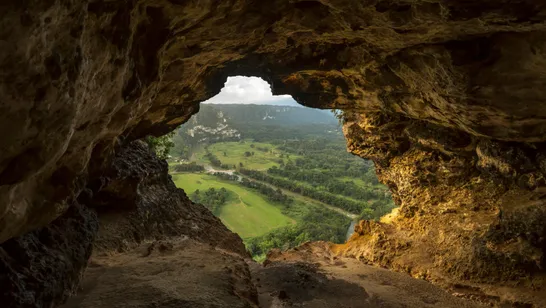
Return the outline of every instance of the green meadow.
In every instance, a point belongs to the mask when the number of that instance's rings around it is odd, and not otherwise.
[[[238,234],[244,239],[260,236],[278,228],[294,224],[296,221],[283,214],[280,209],[273,205],[257,193],[244,187],[227,182],[221,181],[217,178],[211,175],[201,174],[181,173],[173,175],[173,179],[178,188],[182,188],[189,196],[196,190],[204,191],[210,188],[219,189],[223,187],[232,192],[235,197],[230,198],[226,204],[222,207],[217,215],[230,230]]]

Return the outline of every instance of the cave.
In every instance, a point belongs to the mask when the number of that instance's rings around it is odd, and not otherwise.
[[[379,183],[372,162],[350,154],[347,150],[341,124],[342,112],[309,108],[299,104],[289,95],[273,96],[270,84],[260,78],[249,76],[232,76],[227,79],[220,93],[200,105],[200,111],[187,122],[165,137],[149,139],[151,146],[161,157],[166,157],[173,182],[186,193],[193,202],[203,204],[233,232],[239,235],[255,260],[262,261],[271,249],[290,249],[309,241],[326,241],[342,245],[354,232],[354,226],[361,219],[378,221],[395,208],[388,187]]]
[[[403,306],[404,301],[415,307],[505,306],[545,307],[546,219],[546,107],[545,96],[546,4],[538,0],[496,1],[382,0],[361,2],[338,0],[295,1],[279,0],[262,3],[253,0],[207,1],[143,0],[121,1],[6,1],[0,5],[0,140],[0,270],[1,302],[8,307],[53,307],[65,304],[80,307],[98,307],[102,297],[132,305],[136,299],[151,307],[256,307],[264,300],[288,305],[333,300],[347,307]],[[288,251],[271,252],[263,269],[250,262],[242,241],[199,204],[192,203],[170,180],[165,162],[156,158],[139,139],[167,134],[199,111],[199,104],[219,92],[228,75],[259,76],[271,82],[276,94],[288,94],[307,107],[344,110],[343,129],[349,152],[374,162],[379,180],[389,187],[400,212],[389,222],[360,221],[351,240],[339,246],[324,242],[307,243]],[[377,298],[377,277],[391,277],[382,283],[394,285],[397,297]],[[88,262],[92,252],[98,255],[120,254],[120,259],[107,267],[98,260]],[[181,276],[199,292],[176,288]],[[84,294],[89,284],[101,286],[102,294]],[[358,276],[344,276],[345,267],[358,269]],[[132,277],[112,288],[119,277]],[[87,281],[81,277],[100,277],[104,280]]]

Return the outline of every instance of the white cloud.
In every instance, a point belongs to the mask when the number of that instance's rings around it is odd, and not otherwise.
[[[223,89],[221,90],[219,94],[204,102],[206,104],[252,104],[275,105],[300,106],[290,95],[281,95],[273,96],[270,85],[265,81],[258,77],[235,76],[233,77],[228,77]]]

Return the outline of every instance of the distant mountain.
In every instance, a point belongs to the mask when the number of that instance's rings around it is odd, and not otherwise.
[[[206,109],[211,108],[222,112],[230,120],[237,123],[254,124],[292,125],[297,126],[311,124],[337,124],[337,120],[331,112],[327,111],[302,107],[284,106],[237,104],[231,105],[202,105],[201,108]]]
[[[341,135],[337,120],[332,112],[302,107],[240,104],[202,104],[198,113],[182,126],[179,134],[185,138],[187,144],[196,144],[205,142],[232,141],[244,138],[263,139],[292,139],[311,134],[319,136],[326,135]]]

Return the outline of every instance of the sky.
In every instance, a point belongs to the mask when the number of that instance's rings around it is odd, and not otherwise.
[[[208,100],[202,103],[209,104],[254,104],[269,105],[292,106],[301,106],[289,95],[273,95],[270,85],[265,81],[258,77],[235,76],[233,77],[228,77],[223,89],[221,90],[219,94]]]

